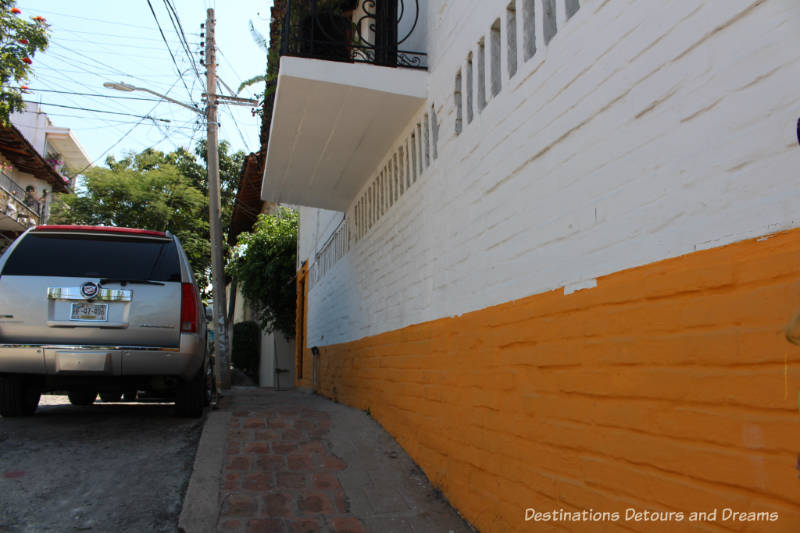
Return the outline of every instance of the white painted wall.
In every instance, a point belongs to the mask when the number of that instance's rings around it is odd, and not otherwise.
[[[340,223],[345,215],[341,212],[300,206],[295,208],[299,213],[298,248],[298,260],[297,269],[302,266],[303,261],[310,258],[309,265],[313,262],[314,256],[326,242]]]
[[[435,106],[440,124],[438,158],[310,292],[308,345],[338,343],[442,317],[456,315],[557,288],[591,286],[594,278],[624,269],[800,225],[798,174],[800,153],[795,129],[800,112],[800,4],[793,0],[581,1],[581,8],[568,22],[559,0],[557,35],[544,46],[541,17],[537,19],[537,53],[528,61],[518,52],[518,71],[508,80],[505,2],[470,0],[437,0],[429,3],[429,104]],[[489,42],[490,25],[500,16],[502,23],[502,90],[481,112],[455,136],[454,78],[482,36]],[[301,222],[300,262],[326,236],[314,224]],[[521,48],[523,36],[521,0],[517,0],[517,42]],[[422,117],[420,113],[397,141],[402,144]]]
[[[11,123],[17,128],[39,154],[45,157],[47,153],[46,150],[46,134],[47,128],[51,124],[46,114],[40,111],[40,107],[38,104],[26,103],[24,111],[11,114],[10,119]]]

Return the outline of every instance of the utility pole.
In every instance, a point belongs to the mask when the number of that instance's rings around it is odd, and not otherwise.
[[[206,35],[205,48],[205,61],[207,73],[207,164],[209,199],[209,217],[212,259],[212,289],[214,301],[213,308],[214,333],[216,360],[215,370],[221,389],[230,389],[229,355],[227,337],[225,280],[220,212],[220,194],[218,148],[218,131],[216,89],[215,22],[213,9],[208,9],[205,30]]]

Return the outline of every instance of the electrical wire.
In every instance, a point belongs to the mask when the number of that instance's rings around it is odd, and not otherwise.
[[[191,51],[191,48],[186,38],[180,18],[174,6],[170,0],[164,0],[165,6],[166,4],[168,14],[175,30],[183,46],[183,48],[189,59],[192,67],[199,81],[203,81],[198,68],[197,67],[194,56]]]
[[[107,49],[110,47],[123,47],[127,50],[131,49],[140,50],[144,50],[163,51],[163,47],[134,45],[131,45],[126,42],[119,42],[115,43],[106,41],[97,41],[82,39],[71,39],[60,36],[57,38],[54,36],[50,42],[62,42],[77,43],[89,45],[99,45]],[[126,36],[118,36],[121,37],[130,38]],[[158,42],[162,42],[159,39]]]
[[[167,40],[154,9],[150,0],[147,0],[147,3],[155,20],[157,26],[163,40],[168,50],[170,56],[177,70],[180,80],[184,86],[189,96],[190,101],[194,104],[194,101],[191,93],[183,78],[182,72],[168,43]]]
[[[87,93],[57,90],[32,88],[28,87],[28,91],[32,92],[30,93],[43,92],[74,95],[81,96],[85,96],[105,98],[126,100],[149,101],[161,101],[161,99],[154,98],[136,97],[109,95],[94,93]],[[21,89],[21,87],[17,87],[14,89]]]
[[[225,55],[220,47],[217,47],[217,50],[219,53],[224,59],[231,71],[236,77],[241,85],[243,79],[238,73],[233,66],[233,64]]]
[[[56,104],[41,102],[37,102],[41,105],[44,105],[56,107],[86,111],[109,114],[138,117],[146,119],[150,119],[155,121],[166,122],[171,122],[171,120],[165,119],[157,118],[147,115],[138,115],[127,113],[103,110],[93,109],[88,108]],[[31,103],[38,103],[36,102],[28,102]]]
[[[99,156],[80,171],[78,174],[80,174],[93,165],[101,158],[107,154],[111,150],[118,145],[140,125],[146,118],[142,118],[128,130],[113,144],[108,148]],[[149,116],[163,101],[160,101],[153,106],[148,113]],[[176,86],[178,80],[176,80],[165,94],[169,96],[169,92]]]
[[[76,34],[83,34],[87,35],[107,37],[123,39],[129,39],[133,37],[126,35],[104,33],[100,33],[92,31],[83,31],[66,28],[60,29],[59,28],[59,33]],[[156,38],[150,38],[142,36],[135,36],[136,39],[140,41],[145,41],[162,42],[162,39]],[[109,44],[107,43],[97,43],[100,44]],[[162,50],[159,46],[158,50]],[[172,44],[178,44],[177,42]]]
[[[152,31],[156,31],[151,27],[145,26],[113,21],[105,20],[101,19],[91,18],[68,14],[36,9],[37,12],[39,12],[50,15],[55,15],[84,20],[97,22],[101,22],[105,24],[109,24],[129,27],[139,29],[144,29]]]
[[[225,104],[221,104],[223,110],[227,112],[239,135],[241,139],[246,150],[249,152],[249,147],[247,142],[237,122],[229,105]],[[219,87],[219,83],[222,81],[218,79],[218,89]]]
[[[116,120],[103,117],[99,118],[86,115],[80,115],[56,113],[47,112],[45,114],[49,117],[56,117],[77,118],[82,119],[85,121],[101,121],[104,125],[94,126],[80,126],[72,127],[69,129],[76,131],[106,129],[111,125],[118,125],[122,126],[127,125],[134,124],[138,121],[128,120]],[[196,126],[190,126],[192,121],[187,122],[183,126],[170,123],[168,127],[170,129],[194,130]]]

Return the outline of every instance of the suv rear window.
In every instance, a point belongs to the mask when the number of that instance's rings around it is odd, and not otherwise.
[[[18,244],[6,262],[1,275],[88,277],[137,280],[170,281],[181,281],[178,252],[173,240],[134,238],[108,235],[28,233]]]

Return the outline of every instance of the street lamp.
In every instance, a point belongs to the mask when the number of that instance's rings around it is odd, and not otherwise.
[[[197,113],[205,116],[206,113],[202,110],[194,106],[181,102],[170,97],[146,88],[138,87],[128,84],[122,82],[118,83],[112,82],[106,82],[102,84],[104,87],[121,91],[126,92],[141,91],[149,93],[162,99],[189,109]]]
[[[208,107],[206,111],[151,90],[123,83],[105,82],[104,87],[126,92],[143,91],[196,112],[207,118],[207,149],[209,204],[209,219],[212,250],[212,289],[214,297],[213,314],[216,361],[216,369],[222,388],[227,389],[230,385],[228,358],[227,328],[225,321],[226,299],[221,225],[220,214],[219,174],[217,121],[216,116],[216,96],[213,90],[213,84],[209,84]]]

